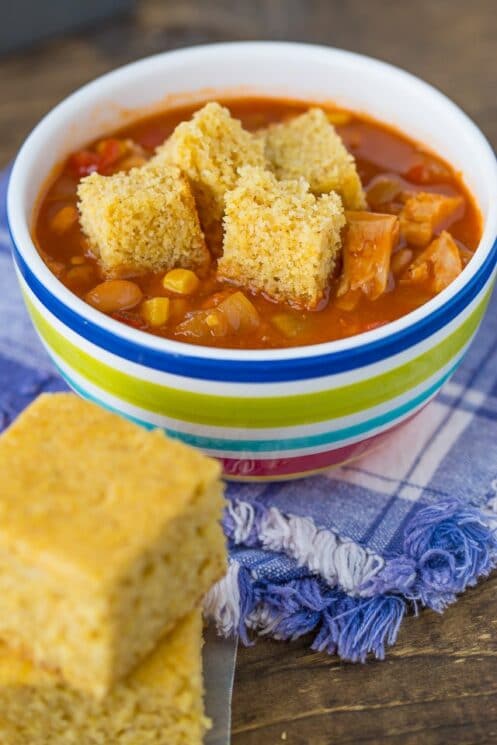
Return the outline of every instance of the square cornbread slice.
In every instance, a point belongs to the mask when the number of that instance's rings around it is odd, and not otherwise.
[[[224,505],[219,464],[157,430],[150,432],[69,393],[40,396],[0,438],[0,564],[0,638],[38,664],[57,670],[73,687],[101,696],[146,656],[174,623],[192,609],[225,570],[225,544],[219,523]]]
[[[341,248],[340,232],[345,223],[344,211],[340,197],[335,192],[317,197],[310,193],[308,184],[303,180],[278,181],[271,172],[258,168],[246,167],[241,169],[238,185],[226,195],[224,250],[218,264],[218,275],[254,291],[262,291],[273,298],[313,309],[324,295],[327,283]]]
[[[187,615],[140,665],[114,687],[104,699],[98,700],[65,684],[58,674],[36,667],[0,643],[0,742],[5,745],[120,745],[201,745],[204,733],[210,724],[204,715],[201,653],[202,631],[200,611],[196,610]]]
[[[347,150],[338,134],[321,108],[313,108],[305,113],[290,120],[272,125],[259,133],[265,143],[265,153],[277,177],[281,179],[295,179],[301,177],[307,180],[313,193],[320,194],[335,191],[339,193],[346,209],[360,210],[365,208],[366,200],[353,156]]]
[[[198,208],[202,227],[212,250],[216,251],[220,246],[222,238],[222,221],[224,210],[224,198],[226,191],[234,187],[238,178],[237,171],[242,165],[264,166],[266,162],[263,151],[263,143],[243,128],[239,120],[231,116],[229,110],[216,102],[210,102],[192,116],[191,120],[179,124],[169,139],[158,149],[152,163],[157,164],[173,164],[179,167],[189,178]]]
[[[175,166],[169,166],[158,169],[148,165],[109,176],[94,173],[82,179],[78,187],[80,222],[93,250],[107,276],[117,277],[169,270],[175,267],[202,269],[209,263],[210,256],[201,230],[194,199],[188,180]]]

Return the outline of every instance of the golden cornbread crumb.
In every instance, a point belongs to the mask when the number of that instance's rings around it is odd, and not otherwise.
[[[107,276],[114,277],[142,274],[152,270],[156,272],[178,267],[201,269],[209,263],[209,255],[200,226],[195,204],[189,183],[183,174],[173,166],[157,168],[147,166],[107,176],[94,173],[81,180],[78,188],[80,219],[82,227]]]
[[[224,503],[218,463],[157,430],[149,432],[72,394],[41,395],[0,438],[0,554],[2,562],[0,577],[0,638],[41,665],[60,670],[63,677],[76,688],[101,696],[152,650],[161,636],[194,607],[225,570],[225,544],[220,523]]]
[[[127,678],[117,684],[108,695],[100,701],[67,686],[58,675],[35,667],[0,643],[0,742],[5,745],[200,745],[209,723],[204,715],[201,653],[202,631],[200,612],[195,610],[187,616]]]
[[[335,191],[339,193],[346,209],[362,210],[366,205],[365,197],[353,157],[348,151],[323,110],[318,108],[313,108],[305,113],[285,122],[272,125],[259,133],[265,144],[265,153],[278,179],[294,179],[302,177],[308,181],[312,193],[319,194]]]
[[[244,165],[262,166],[266,164],[261,141],[243,128],[239,120],[232,117],[228,109],[215,102],[210,102],[192,116],[190,121],[180,123],[166,142],[158,148],[156,155],[150,162],[156,164],[173,164],[179,167],[189,178],[198,208],[201,224],[211,248],[216,249],[220,246],[222,238],[222,223],[225,193],[234,187],[238,179],[237,170]]]
[[[262,291],[277,300],[296,303],[309,308],[315,307],[322,298],[341,246],[340,230],[346,224],[340,197],[334,193],[314,197],[304,180],[277,181],[273,174],[260,168],[245,167],[241,169],[239,183],[226,197],[224,252],[218,263],[218,275],[254,291]]]

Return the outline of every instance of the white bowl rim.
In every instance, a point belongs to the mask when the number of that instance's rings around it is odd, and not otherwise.
[[[492,250],[497,234],[497,163],[493,150],[480,130],[466,114],[444,94],[419,78],[396,66],[367,56],[332,47],[296,42],[262,41],[251,41],[201,45],[156,54],[118,68],[95,79],[77,90],[52,109],[37,125],[25,141],[15,160],[8,187],[7,210],[9,229],[15,246],[34,275],[55,298],[74,313],[113,335],[129,342],[155,351],[184,357],[237,362],[282,361],[326,356],[357,349],[405,331],[454,299],[476,274]],[[423,305],[400,318],[379,328],[346,338],[312,345],[275,349],[244,350],[196,345],[160,337],[132,328],[97,311],[66,288],[51,272],[41,258],[31,237],[29,225],[19,201],[19,195],[32,169],[36,167],[32,154],[47,127],[53,125],[61,115],[71,109],[81,111],[103,84],[108,85],[124,75],[131,76],[166,59],[197,56],[199,60],[206,55],[233,54],[240,50],[256,53],[273,49],[276,57],[283,50],[302,55],[330,55],[352,59],[359,65],[373,65],[389,74],[402,78],[406,85],[417,87],[420,92],[436,98],[465,129],[467,134],[476,144],[483,156],[479,166],[486,169],[491,191],[488,212],[482,237],[473,257],[462,273],[443,291]]]

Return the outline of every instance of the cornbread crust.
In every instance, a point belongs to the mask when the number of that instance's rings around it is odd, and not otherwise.
[[[295,179],[302,177],[308,181],[311,192],[319,194],[335,191],[339,193],[346,209],[360,210],[366,208],[366,201],[353,156],[349,153],[323,110],[318,108],[312,108],[307,112],[288,121],[272,125],[258,133],[265,145],[265,153],[276,176],[280,179]]]
[[[210,258],[200,226],[194,199],[187,178],[174,166],[164,166],[158,169],[149,165],[108,176],[94,173],[81,180],[78,188],[80,220],[82,228],[108,277],[120,277],[141,274],[150,271],[164,271],[176,267],[190,268],[200,270],[208,265]]]
[[[313,309],[323,297],[329,277],[334,268],[341,246],[340,230],[346,224],[340,197],[334,193],[314,197],[304,179],[278,181],[272,173],[260,168],[246,167],[241,169],[238,185],[226,195],[224,252],[218,263],[218,276],[255,291],[262,291],[275,299],[297,304]]]
[[[175,164],[188,176],[195,198],[200,217],[200,221],[210,247],[215,250],[220,246],[222,239],[222,223],[225,193],[234,187],[238,178],[237,172],[240,167],[246,165],[265,166],[264,147],[261,141],[243,128],[239,120],[232,117],[228,109],[215,102],[210,102],[194,114],[191,120],[179,124],[169,139],[157,149],[155,157],[150,162],[154,164]]]
[[[224,505],[219,465],[196,450],[168,438],[159,430],[149,432],[70,393],[40,396],[0,438],[0,558],[4,569],[0,574],[0,637],[15,649],[20,649],[37,663],[59,670],[64,678],[75,687],[101,697],[151,650],[172,625],[199,603],[202,596],[225,571],[225,540],[219,523]]]
[[[38,668],[10,651],[5,645],[0,645],[0,742],[4,745],[138,745],[201,745],[205,731],[210,725],[203,712],[202,663],[201,659],[202,631],[200,610],[190,613],[128,677],[116,685],[106,698],[99,701],[66,685],[57,674]]]

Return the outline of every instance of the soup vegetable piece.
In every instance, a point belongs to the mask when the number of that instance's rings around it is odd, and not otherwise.
[[[433,236],[437,228],[442,224],[448,225],[456,219],[457,215],[464,211],[464,200],[459,196],[452,197],[436,194],[422,192],[408,197],[400,214],[400,226],[403,237],[409,244],[419,247],[426,246]]]
[[[249,97],[172,109],[139,121],[71,155],[53,177],[40,198],[33,234],[42,258],[62,283],[95,308],[128,325],[160,336],[194,344],[246,349],[278,348],[327,342],[377,328],[414,310],[448,286],[468,263],[481,237],[481,215],[457,173],[450,166],[398,132],[356,113],[299,101]]]
[[[437,293],[449,285],[462,271],[462,259],[457,245],[448,231],[443,231],[439,237],[432,241],[428,247],[418,255],[416,259],[410,264],[400,279],[401,284],[424,284],[431,287],[433,292]]]
[[[362,295],[375,301],[386,291],[387,287],[392,251],[397,242],[399,233],[399,219],[394,215],[366,212],[346,212],[347,225],[343,249],[343,269],[337,293],[337,301],[344,309],[353,309],[359,302]]]

